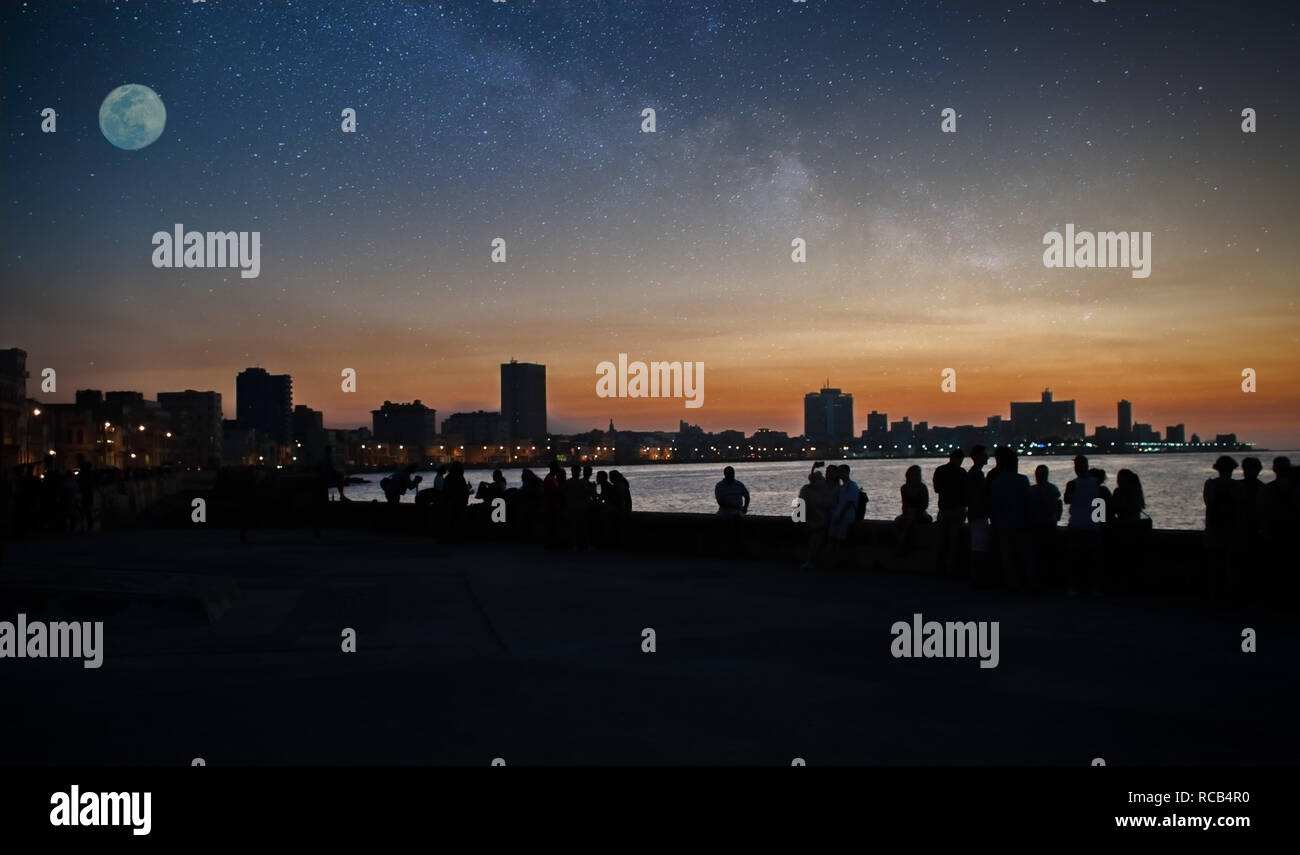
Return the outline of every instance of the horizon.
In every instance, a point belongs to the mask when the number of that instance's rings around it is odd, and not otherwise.
[[[897,415],[888,411],[873,407],[864,411],[859,409],[857,396],[849,389],[842,387],[824,386],[818,388],[838,388],[845,394],[854,396],[854,426],[853,435],[856,441],[866,429],[866,415],[874,410],[888,416],[890,422],[901,421],[904,417],[909,418],[914,425],[922,421],[927,422],[931,428],[941,427],[982,426],[983,421],[977,417],[967,421],[939,422],[923,416],[914,417],[913,413],[901,413]],[[185,391],[208,392],[216,392],[221,395],[223,418],[234,419],[235,391],[233,378],[229,385],[229,390],[211,389],[204,389],[191,386],[158,389],[152,393],[147,390],[103,387],[97,390],[106,394],[110,392],[140,392],[146,400],[156,400],[159,393],[172,393]],[[500,398],[496,399],[495,404],[483,404],[462,409],[446,409],[422,397],[406,400],[396,400],[388,398],[375,402],[373,407],[366,411],[368,415],[374,410],[378,410],[384,403],[409,404],[417,400],[436,413],[440,430],[442,420],[451,415],[459,413],[467,413],[481,410],[492,412],[500,412]],[[682,408],[683,415],[677,420],[698,425],[707,432],[714,433],[725,430],[742,430],[748,436],[761,429],[787,432],[792,438],[803,435],[802,413],[798,416],[798,427],[788,429],[767,424],[755,425],[751,427],[735,424],[716,427],[693,421],[687,416],[700,411]],[[1281,449],[1300,448],[1300,444],[1293,446],[1284,444],[1280,445],[1270,445],[1260,442],[1253,441],[1228,425],[1222,429],[1201,431],[1182,421],[1186,428],[1186,434],[1189,438],[1193,435],[1200,435],[1203,441],[1208,441],[1218,433],[1236,433],[1240,442],[1249,443],[1265,449],[1270,448]],[[606,429],[600,424],[572,429],[556,429],[550,426],[554,415],[548,407],[548,433],[556,435],[573,435]],[[355,430],[363,427],[369,429],[374,423],[370,420],[353,424],[329,423],[329,413],[322,410],[326,430]],[[632,425],[619,426],[616,422],[616,430],[643,433],[657,432],[677,433],[676,427],[643,427]],[[1169,424],[1178,425],[1178,420],[1163,425],[1152,422],[1145,422],[1137,416],[1141,415],[1140,402],[1129,401],[1134,407],[1133,424],[1148,423],[1153,429],[1163,434]],[[40,404],[74,404],[76,389],[71,392],[38,399]],[[1107,424],[1103,421],[1094,423],[1084,419],[1080,420],[1089,436],[1100,425],[1114,428],[1115,424]],[[293,373],[258,365],[244,367],[241,371],[251,368],[262,368],[272,374],[287,374],[295,380]],[[1058,402],[1072,400],[1057,393],[1056,389],[1046,387],[1039,392],[1051,391],[1054,400]],[[997,415],[1009,420],[1011,400],[1006,403],[1006,412],[989,413],[988,416]],[[298,399],[295,393],[292,406],[305,405],[314,410],[320,409]],[[1030,396],[1015,402],[1036,401],[1036,397]],[[548,371],[547,385],[549,390],[550,385],[549,366],[542,364]],[[671,398],[659,399],[666,403],[680,400]],[[1085,410],[1076,399],[1076,406],[1081,412]],[[620,401],[627,399],[613,398],[605,400]],[[231,416],[226,416],[228,403]],[[819,390],[814,389],[803,394],[814,393]],[[29,357],[29,373],[32,364]],[[359,396],[361,392],[351,393]],[[518,360],[523,364],[527,360]],[[29,397],[36,398],[29,393]]]

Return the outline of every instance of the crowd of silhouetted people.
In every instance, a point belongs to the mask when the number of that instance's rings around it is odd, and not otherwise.
[[[129,515],[136,511],[137,491],[129,488],[136,482],[144,482],[169,473],[165,470],[140,468],[122,469],[95,466],[82,457],[74,469],[51,469],[41,473],[35,464],[22,464],[0,474],[0,539],[33,535],[66,535],[89,532],[99,528],[109,507],[120,505],[124,514]]]
[[[502,469],[494,469],[490,479],[471,487],[461,462],[437,465],[431,485],[421,489],[422,477],[414,474],[415,466],[405,466],[381,480],[380,486],[388,503],[399,503],[406,492],[414,492],[414,504],[427,509],[432,528],[445,539],[459,542],[469,530],[498,525],[522,539],[539,535],[548,549],[560,550],[615,546],[621,542],[633,507],[629,481],[617,470],[595,471],[591,464],[574,464],[567,468],[553,460],[544,479],[530,469],[522,469],[519,486],[510,486]],[[339,489],[341,500],[345,500],[345,480],[326,457],[321,466],[322,487]]]
[[[893,557],[914,566],[930,564],[936,575],[967,578],[974,587],[1034,591],[1059,587],[1072,594],[1093,594],[1128,585],[1146,565],[1163,557],[1150,555],[1152,524],[1138,473],[1126,468],[1118,470],[1110,487],[1107,473],[1082,455],[1074,457],[1072,477],[1060,489],[1046,463],[1035,466],[1032,479],[1020,472],[1017,454],[1007,446],[995,449],[991,462],[985,446],[975,445],[969,451],[954,450],[926,484],[920,464],[908,466],[900,489],[900,513],[894,521]],[[460,461],[437,466],[428,485],[413,465],[401,467],[379,483],[386,503],[400,503],[408,492],[426,512],[429,526],[443,538],[458,543],[468,532],[503,523],[509,538],[544,542],[549,550],[620,546],[628,535],[632,506],[630,484],[618,470],[594,471],[591,463],[566,467],[553,460],[545,478],[523,469],[518,486],[510,486],[501,468],[472,488]],[[1273,480],[1263,482],[1260,459],[1219,456],[1201,494],[1205,509],[1204,547],[1188,572],[1201,571],[1206,587],[1214,593],[1257,592],[1296,583],[1294,537],[1300,526],[1300,473],[1285,456],[1272,459]],[[86,533],[99,527],[110,506],[132,516],[138,490],[128,488],[132,482],[167,474],[161,470],[97,468],[83,459],[74,470],[39,473],[29,464],[0,474],[0,541],[17,535]],[[816,462],[797,496],[795,519],[806,526],[808,541],[801,569],[834,569],[855,563],[859,524],[866,516],[868,494],[852,478],[849,464]],[[720,536],[738,541],[744,535],[738,521],[748,513],[751,494],[730,465],[714,488]],[[218,485],[231,484],[241,531],[263,513],[266,497],[249,478],[259,482],[270,474],[233,469],[220,471]],[[323,509],[333,489],[344,502],[349,479],[335,466],[328,447],[315,468],[301,475]]]
[[[993,468],[985,472],[989,459],[985,446],[975,445],[968,456],[958,449],[934,471],[935,517],[930,514],[931,496],[919,465],[909,466],[900,489],[901,512],[895,521],[895,558],[906,558],[920,551],[923,530],[933,555],[936,576],[964,576],[980,589],[1000,584],[1012,590],[1036,591],[1058,585],[1071,594],[1095,594],[1112,587],[1125,587],[1140,575],[1153,525],[1138,474],[1127,467],[1116,472],[1113,491],[1107,484],[1107,473],[1080,454],[1073,459],[1073,475],[1062,492],[1052,481],[1048,465],[1036,466],[1032,481],[1019,471],[1019,460],[1013,448],[996,448]],[[1215,592],[1255,592],[1291,581],[1284,569],[1295,563],[1291,540],[1300,523],[1300,473],[1285,456],[1273,459],[1274,480],[1261,482],[1262,461],[1251,456],[1242,460],[1243,479],[1231,478],[1238,462],[1225,454],[1213,464],[1218,476],[1205,482],[1205,555],[1202,569],[1206,587]],[[841,563],[857,485],[848,479],[848,466],[828,467],[825,476],[816,463],[798,495],[808,528],[808,555],[802,569],[835,568]],[[859,509],[866,509],[865,492],[858,497]]]

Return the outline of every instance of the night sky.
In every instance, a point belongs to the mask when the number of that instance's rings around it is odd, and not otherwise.
[[[445,414],[498,406],[498,364],[511,358],[547,364],[552,429],[675,429],[680,418],[711,428],[802,430],[802,396],[827,380],[854,394],[859,432],[870,408],[936,424],[979,423],[1050,386],[1058,398],[1075,398],[1086,426],[1115,425],[1115,401],[1133,400],[1135,420],[1207,434],[1230,431],[1272,447],[1300,446],[1297,129],[1300,124],[1300,6],[1288,3],[964,2],[593,0],[592,1],[5,3],[0,8],[0,346],[27,349],[31,373],[57,368],[59,393],[36,398],[71,401],[74,388],[220,391],[233,418],[235,373],[251,364],[294,376],[294,400],[324,410],[327,427],[366,424],[380,402],[419,399]],[[623,352],[633,359],[705,362],[705,407],[686,410],[681,400],[598,399],[595,366]],[[150,236],[177,223],[198,231],[261,231],[261,277],[243,280],[236,269],[154,269]],[[1042,235],[1069,223],[1083,230],[1152,231],[1152,273],[1044,268]],[[125,82],[152,87],[168,109],[162,137],[137,152],[112,147],[97,125],[100,102]],[[940,110],[957,110],[957,134],[940,133]],[[340,392],[342,368],[357,369],[358,393]],[[790,261],[792,238],[808,240],[808,263]],[[942,369],[957,370],[958,393],[940,393]],[[1258,393],[1240,391],[1242,368],[1258,371]],[[42,108],[58,111],[57,133],[40,132]],[[488,260],[496,236],[508,241],[505,265]],[[657,110],[657,133],[641,133],[642,108]],[[1257,110],[1258,133],[1242,133],[1242,108]],[[344,107],[357,109],[357,133],[340,131]]]

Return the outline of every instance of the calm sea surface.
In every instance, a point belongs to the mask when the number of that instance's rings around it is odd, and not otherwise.
[[[1115,488],[1115,475],[1121,467],[1134,470],[1141,479],[1149,513],[1158,529],[1203,529],[1204,508],[1201,496],[1204,481],[1215,475],[1211,467],[1218,453],[1096,455],[1090,464],[1107,472],[1106,486]],[[634,510],[676,512],[710,513],[716,510],[712,489],[721,476],[722,462],[617,466],[630,482]],[[811,463],[791,462],[744,462],[732,464],[751,495],[751,513],[766,515],[789,515],[792,500],[806,479]],[[909,465],[921,465],[926,486],[932,486],[933,469],[945,462],[939,459],[903,460],[849,460],[852,478],[869,493],[868,515],[869,519],[892,519],[900,513],[899,489]],[[1051,471],[1050,480],[1061,489],[1073,475],[1071,457],[1026,457],[1020,459],[1020,471],[1032,480],[1034,467],[1043,462]],[[384,500],[378,483],[386,473],[362,473],[369,483],[348,486],[347,493],[352,500]],[[1271,458],[1281,455],[1300,462],[1300,451],[1256,452],[1266,468],[1260,480],[1271,481]],[[473,487],[490,478],[491,468],[467,470],[467,479]],[[510,486],[520,485],[520,469],[505,469]],[[426,470],[422,486],[431,486],[433,475]],[[546,467],[533,467],[538,476],[546,475]],[[414,493],[408,493],[402,501],[412,502]],[[930,512],[935,513],[933,494]],[[1232,455],[1239,461],[1247,455]]]

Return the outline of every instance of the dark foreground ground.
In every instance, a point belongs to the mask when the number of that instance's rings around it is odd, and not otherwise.
[[[702,558],[590,552],[555,554],[528,547],[481,545],[458,547],[372,533],[257,532],[242,546],[235,532],[210,530],[104,534],[11,544],[0,574],[0,620],[105,620],[105,665],[90,671],[74,660],[0,660],[6,764],[222,764],[489,764],[756,764],[963,764],[1190,764],[1292,764],[1300,762],[1296,714],[1300,634],[1294,617],[1266,608],[1116,596],[1074,598],[974,591],[950,580],[873,573],[807,574],[778,565]],[[976,660],[894,659],[890,626],[916,612],[935,620],[999,620],[1000,665],[982,670]],[[1258,653],[1241,652],[1244,627],[1258,632]],[[357,653],[339,649],[345,626],[357,632]],[[642,629],[656,630],[657,652],[642,653]]]

